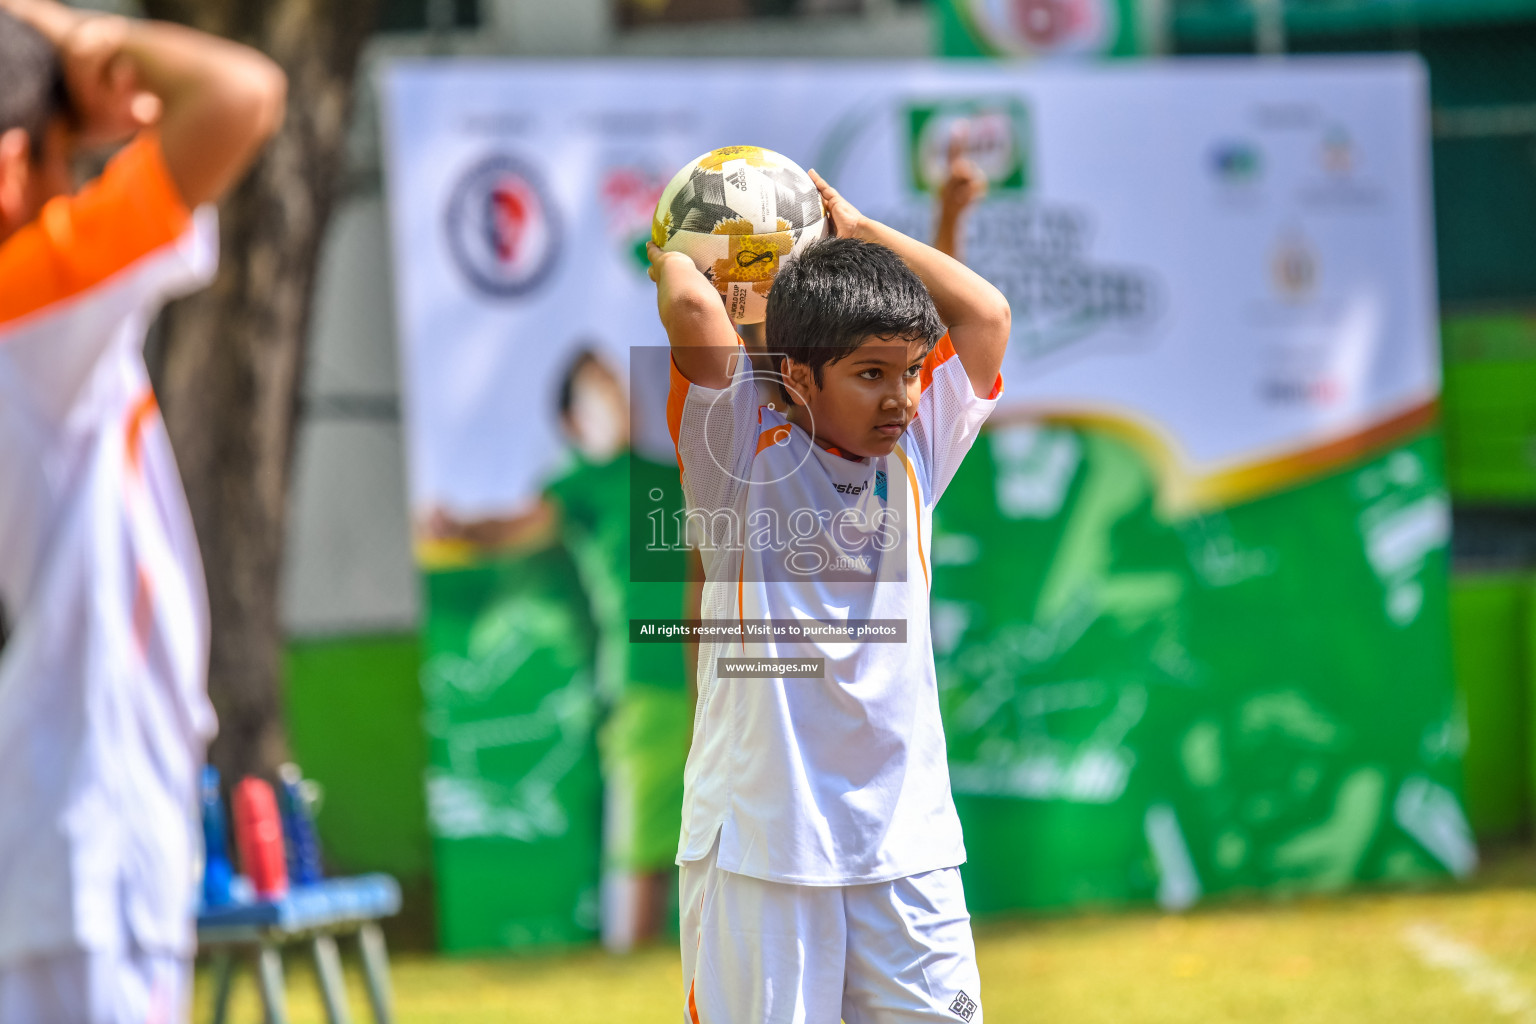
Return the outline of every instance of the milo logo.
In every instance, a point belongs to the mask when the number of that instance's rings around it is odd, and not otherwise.
[[[908,106],[909,144],[909,171],[911,188],[922,193],[937,190],[946,178],[951,143],[958,140],[965,154],[987,178],[993,193],[1021,193],[1030,187],[1030,121],[1028,111],[1016,96],[947,100]]]

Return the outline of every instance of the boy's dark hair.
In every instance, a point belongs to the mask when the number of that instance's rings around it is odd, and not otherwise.
[[[894,340],[922,340],[930,350],[943,336],[946,329],[923,282],[894,251],[882,245],[849,238],[831,238],[814,243],[779,269],[767,302],[765,346],[770,353],[808,365],[818,386],[823,383],[823,367],[846,357],[872,336]],[[787,403],[790,399],[782,380],[778,386]]]
[[[31,142],[31,158],[35,161],[39,159],[46,130],[53,117],[68,114],[69,103],[61,66],[55,49],[43,35],[30,25],[4,11],[0,11],[0,133],[19,127],[27,132]]]
[[[594,346],[590,344],[583,344],[569,361],[562,376],[558,391],[558,412],[563,419],[570,416],[574,401],[575,383],[581,372],[590,365],[605,368]]]

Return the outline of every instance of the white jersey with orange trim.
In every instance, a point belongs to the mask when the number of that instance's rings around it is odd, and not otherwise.
[[[125,148],[86,190],[48,203],[39,218],[0,245],[0,594],[13,628],[0,662],[0,965],[61,951],[135,949],[185,956],[193,950],[199,772],[216,723],[206,692],[208,613],[201,563],[177,469],[141,355],[147,326],[164,300],[211,280],[218,258],[215,210],[188,211],[170,178],[156,136],[146,134]]]
[[[678,863],[700,860],[719,842],[715,863],[723,870],[776,882],[841,886],[879,882],[964,863],[964,845],[950,790],[929,625],[929,547],[932,510],[1002,393],[1000,375],[990,397],[978,399],[947,335],[925,361],[917,413],[890,456],[852,460],[823,448],[771,406],[761,406],[742,351],[732,386],[717,391],[690,383],[673,364],[668,417],[677,446],[693,541],[703,541],[703,617],[736,621],[744,631],[768,621],[891,620],[905,624],[905,643],[776,637],[700,643],[695,733],[685,773],[685,797]],[[720,658],[825,659],[822,678],[747,677],[721,671]]]

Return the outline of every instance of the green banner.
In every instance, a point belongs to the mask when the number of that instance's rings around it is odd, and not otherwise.
[[[433,838],[440,947],[447,951],[527,947],[590,941],[598,930],[601,787],[594,735],[599,708],[592,668],[596,636],[573,562],[563,547],[554,546],[533,555],[425,574],[426,615],[423,648],[424,719],[429,740],[427,779],[429,825]]]
[[[426,573],[426,628],[422,680],[429,747],[428,804],[435,855],[441,945],[451,951],[586,942],[599,934],[602,870],[640,873],[670,869],[679,833],[683,767],[692,717],[683,644],[629,644],[627,623],[636,616],[682,617],[686,562],[680,550],[651,551],[630,537],[646,537],[652,518],[682,506],[678,468],[621,451],[596,460],[572,453],[546,488],[536,509],[518,516],[458,524],[459,537],[428,549],[441,567]]]
[[[1454,703],[1447,624],[1448,507],[1438,437],[1424,436],[1324,478],[1224,510],[1174,519],[1158,513],[1156,481],[1136,451],[1107,434],[1063,428],[1004,427],[985,434],[938,506],[933,545],[935,642],[956,799],[966,826],[968,895],[974,910],[1147,900],[1183,907],[1207,893],[1249,888],[1280,892],[1335,889],[1357,882],[1398,881],[1471,870],[1476,856],[1458,798],[1465,727]]]

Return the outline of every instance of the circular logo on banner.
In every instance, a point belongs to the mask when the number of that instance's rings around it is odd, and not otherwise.
[[[1118,26],[1115,7],[1111,0],[961,0],[956,7],[971,20],[973,30],[979,40],[998,53],[1013,56],[1043,56],[1073,54],[1093,54],[1106,52],[1113,43]]]
[[[558,213],[535,170],[523,161],[507,154],[496,154],[468,168],[451,192],[446,218],[449,248],[459,268],[479,290],[497,297],[518,297],[538,287],[554,268],[561,246],[561,225]]]

